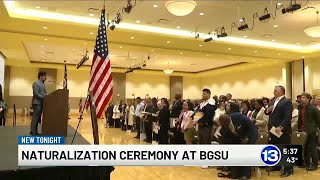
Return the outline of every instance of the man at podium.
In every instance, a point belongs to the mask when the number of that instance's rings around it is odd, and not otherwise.
[[[41,121],[41,117],[43,108],[43,101],[45,97],[47,94],[46,89],[44,83],[46,81],[47,77],[47,73],[42,71],[41,70],[38,74],[38,81],[34,82],[32,87],[33,89],[33,96],[32,101],[33,115],[31,123],[31,129],[30,134],[34,136],[37,135],[39,135],[38,130],[38,125]]]

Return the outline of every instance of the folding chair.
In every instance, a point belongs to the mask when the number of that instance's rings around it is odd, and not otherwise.
[[[266,132],[258,132],[258,137],[257,144],[262,145],[268,144],[269,140],[269,134]],[[270,173],[270,172],[268,167],[266,167],[266,170],[268,174],[269,177]]]
[[[304,161],[305,161],[304,156],[305,146],[307,139],[307,134],[306,132],[302,132],[296,131],[292,133],[291,142],[291,144],[298,145],[302,145],[302,156]],[[308,173],[308,170],[306,166],[306,170]]]

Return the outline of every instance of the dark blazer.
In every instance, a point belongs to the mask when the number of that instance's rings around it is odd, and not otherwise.
[[[205,105],[201,110],[200,108],[200,112],[204,113],[203,114],[203,117],[199,119],[198,124],[199,122],[199,126],[213,126],[213,118],[215,114],[215,109],[216,111],[217,107],[213,102],[210,102]]]
[[[282,132],[287,134],[291,134],[292,131],[291,126],[292,113],[293,109],[292,102],[288,99],[285,97],[283,97],[278,103],[273,111],[273,112],[268,113],[266,108],[266,115],[269,115],[269,119],[268,128],[269,130],[273,127],[271,126],[278,127],[280,126],[283,127],[283,131]],[[270,105],[274,105],[276,98],[271,101]]]
[[[220,131],[221,136],[220,139],[221,144],[241,144],[241,140],[239,136],[239,135],[232,133],[230,129],[223,127],[222,127]]]
[[[310,104],[306,105],[306,110],[305,114],[304,129],[302,130],[301,127],[302,116],[301,111],[303,106],[299,106],[299,112],[298,125],[298,129],[303,131],[307,132],[308,133],[313,133],[317,132],[317,131],[320,126],[320,111],[314,105]]]
[[[242,140],[248,138],[248,144],[255,144],[257,141],[258,136],[258,132],[257,128],[253,122],[245,115],[239,112],[234,112],[229,114],[231,118],[233,124],[235,128],[235,130]]]
[[[177,100],[175,101],[174,101],[171,112],[171,117],[174,118],[178,118],[183,108],[183,104],[182,100]]]
[[[33,88],[33,92],[32,105],[41,105],[43,104],[43,100],[47,94],[44,84],[42,81],[39,80],[35,82],[32,87]]]
[[[159,118],[160,131],[163,132],[167,133],[168,129],[169,131],[170,125],[170,110],[166,107],[162,108],[159,112],[158,118]]]

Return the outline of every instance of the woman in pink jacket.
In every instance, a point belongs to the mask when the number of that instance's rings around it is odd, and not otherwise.
[[[195,121],[194,123],[193,118],[194,112],[192,111],[193,109],[193,107],[191,102],[186,101],[186,102],[183,103],[183,109],[181,113],[179,118],[181,121],[181,130],[184,134],[184,139],[187,145],[188,144],[192,144],[193,139],[195,134],[196,134],[196,131],[194,127],[195,125]]]

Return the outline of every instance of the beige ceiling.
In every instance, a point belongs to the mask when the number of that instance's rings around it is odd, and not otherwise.
[[[279,61],[290,61],[300,59],[304,57],[320,55],[318,51],[308,54],[292,50],[272,47],[264,47],[252,45],[243,45],[234,43],[216,42],[204,43],[202,39],[175,36],[116,28],[115,31],[108,31],[108,36],[112,65],[116,67],[125,67],[146,61],[146,69],[161,70],[170,67],[176,71],[187,72],[198,72],[238,64],[244,62],[261,64]],[[9,64],[37,62],[44,63],[61,63],[65,61],[75,65],[80,59],[86,48],[92,56],[97,26],[59,22],[44,19],[36,20],[25,17],[13,18],[9,16],[3,3],[0,3],[0,36],[1,40],[0,49],[10,60]],[[274,14],[275,1],[197,1],[198,5],[193,13],[184,17],[177,17],[170,14],[164,7],[165,1],[157,1],[137,0],[137,4],[130,14],[125,14],[122,20],[126,23],[135,23],[140,20],[139,24],[176,29],[176,26],[180,26],[182,30],[193,31],[197,28],[199,32],[205,33],[224,25],[229,33],[230,25],[234,21],[238,23],[238,19],[245,17],[248,24],[252,26],[252,14],[257,11],[260,16],[265,6],[269,7],[269,12]],[[256,18],[254,30],[241,32],[234,29],[231,36],[246,39],[260,40],[269,42],[273,39],[278,43],[306,46],[320,42],[317,38],[310,38],[303,33],[304,29],[316,23],[316,17],[314,8],[304,9],[291,14],[282,14],[278,10],[276,20],[272,19],[268,22],[262,23]],[[54,12],[89,17],[89,13],[94,13],[95,17],[99,18],[99,12],[88,11],[88,8],[101,8],[103,1],[16,1],[17,6],[26,9],[35,9],[38,5],[42,11]],[[126,5],[126,1],[107,1],[106,6],[110,19],[114,17],[116,11]],[[320,7],[320,1],[311,1],[307,6]],[[167,19],[166,23],[159,23],[158,19]],[[158,8],[153,8],[154,4],[158,4]],[[305,4],[306,0],[297,2]],[[283,5],[289,5],[286,0]],[[262,37],[268,33],[269,37]],[[89,60],[86,65],[91,65]],[[275,29],[273,25],[279,25]],[[48,29],[43,29],[44,25]],[[150,61],[146,58],[150,56]],[[201,11],[204,15],[200,16]]]

